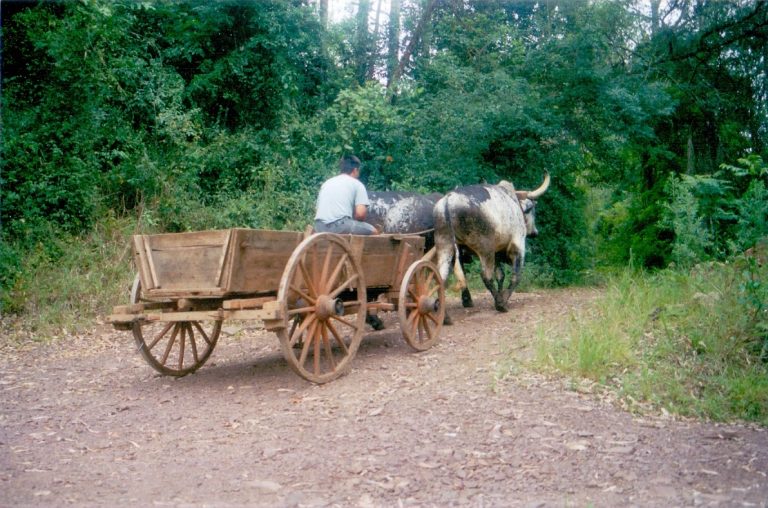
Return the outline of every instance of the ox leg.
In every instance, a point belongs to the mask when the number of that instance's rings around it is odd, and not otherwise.
[[[508,287],[502,291],[503,304],[506,306],[508,300],[520,282],[520,277],[523,261],[522,256],[515,255],[512,259],[511,265],[512,267],[512,275],[510,279]],[[500,283],[500,289],[502,289],[502,285]]]
[[[497,285],[496,272],[496,268],[494,262],[494,258],[484,256],[480,258],[482,270],[481,275],[484,284],[492,295],[494,300],[494,305],[497,311],[502,312],[506,312],[507,310],[501,299],[502,293]]]
[[[498,296],[495,303],[497,311],[504,312],[508,311],[507,305],[509,297],[511,293],[508,289],[505,291],[504,284],[506,274],[503,263],[499,262],[496,266],[496,277]],[[512,279],[510,281],[510,286],[512,283]],[[514,274],[512,278],[514,278]]]
[[[437,264],[438,270],[440,275],[443,280],[444,284],[447,284],[447,280],[450,273],[454,254],[454,249],[452,245],[444,245],[436,244]],[[451,325],[453,324],[448,312],[446,311],[444,318],[444,325]]]
[[[462,289],[461,294],[462,306],[465,308],[470,308],[474,306],[472,298],[469,290],[466,283]],[[462,272],[466,274],[465,265],[463,261],[459,255],[459,261]]]
[[[365,322],[372,327],[376,331],[385,329],[385,325],[379,316],[374,314],[367,313],[366,316]]]
[[[474,305],[469,289],[465,287],[465,288],[462,289],[461,294],[462,306],[466,308],[470,308],[474,306]]]

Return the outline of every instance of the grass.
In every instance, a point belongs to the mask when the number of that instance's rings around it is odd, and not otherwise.
[[[108,313],[113,305],[126,303],[133,275],[128,240],[135,229],[135,221],[127,219],[110,219],[102,221],[88,236],[74,236],[52,231],[45,242],[25,251],[18,264],[18,274],[12,287],[2,294],[2,341],[17,341],[25,339],[44,341],[91,328],[98,316]]]
[[[738,258],[731,262],[700,265],[686,273],[670,270],[651,275],[627,270],[611,278],[604,297],[586,312],[571,317],[570,321],[554,331],[537,330],[537,347],[533,367],[541,371],[555,372],[573,379],[590,379],[615,392],[634,409],[648,406],[678,414],[722,421],[743,420],[768,425],[768,281],[766,266],[760,267],[752,259]]]

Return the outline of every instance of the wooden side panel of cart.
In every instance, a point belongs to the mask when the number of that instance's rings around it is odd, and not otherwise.
[[[145,295],[151,298],[175,297],[194,298],[213,298],[246,294],[274,293],[278,286],[285,264],[293,251],[303,238],[303,234],[298,232],[241,229],[237,229],[154,235],[134,235],[133,240],[134,258]]]
[[[409,265],[422,257],[424,245],[424,238],[417,236],[399,235],[359,236],[349,235],[348,238],[353,255],[359,259],[362,265],[365,276],[365,283],[368,288],[381,288],[388,287],[397,289]]]
[[[304,237],[303,233],[295,232],[245,229],[232,229],[184,233],[149,235],[134,235],[133,240],[134,258],[145,295],[151,298],[155,297],[212,298],[251,294],[272,294],[277,290],[285,265],[291,254]],[[365,237],[348,235],[353,256],[360,260],[364,268],[366,285],[372,287],[398,286],[408,266],[422,256],[424,239],[417,236],[386,235],[373,237]]]

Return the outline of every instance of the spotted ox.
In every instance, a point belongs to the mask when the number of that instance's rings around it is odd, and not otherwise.
[[[441,277],[445,280],[460,246],[464,246],[479,258],[482,270],[481,278],[493,297],[496,310],[506,312],[509,297],[519,282],[520,274],[524,262],[526,238],[538,235],[534,217],[535,201],[549,188],[550,178],[546,172],[543,183],[534,191],[516,191],[512,183],[503,181],[496,185],[475,185],[457,188],[444,196],[434,206],[435,241],[437,254],[437,263]],[[454,267],[462,294],[471,299],[466,288],[466,281],[460,265]],[[504,288],[505,272],[502,262],[511,265],[512,272],[508,286]],[[463,298],[465,306],[469,303]]]
[[[420,234],[425,237],[425,250],[431,249],[434,245],[434,220],[432,211],[435,203],[439,200],[442,195],[437,193],[426,195],[410,192],[380,191],[368,191],[369,203],[365,221],[378,229],[381,233],[396,234]],[[369,314],[365,319],[374,329],[379,330],[384,328],[384,324],[378,316]]]
[[[436,193],[425,195],[409,192],[373,191],[368,192],[370,203],[365,221],[374,226],[384,233],[421,234],[426,237],[425,247],[428,251],[434,244],[434,227],[433,206],[443,195]]]

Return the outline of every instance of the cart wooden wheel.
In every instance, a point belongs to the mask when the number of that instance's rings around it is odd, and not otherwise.
[[[193,372],[201,367],[209,358],[218,340],[221,329],[221,320],[211,321],[133,322],[133,335],[139,351],[146,361],[156,370],[164,375],[183,376]],[[131,303],[139,303],[143,301],[139,276],[137,275],[131,291]]]
[[[364,330],[366,310],[366,290],[363,273],[358,259],[354,257],[346,239],[335,234],[321,233],[306,238],[293,252],[287,263],[279,286],[278,295],[282,325],[276,330],[284,356],[292,369],[306,380],[316,383],[324,383],[339,377],[347,372],[360,344]]]
[[[419,260],[411,265],[404,276],[399,293],[398,314],[403,335],[410,346],[419,351],[423,351],[430,348],[437,342],[442,327],[445,314],[445,290],[437,268],[433,263],[425,260]]]

